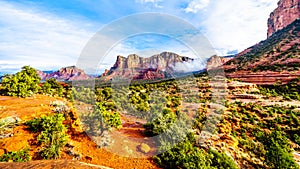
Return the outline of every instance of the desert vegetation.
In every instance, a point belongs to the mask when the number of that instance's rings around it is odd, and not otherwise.
[[[298,168],[297,160],[293,155],[300,150],[300,122],[299,118],[300,112],[297,104],[278,104],[288,101],[292,103],[299,100],[299,90],[298,78],[285,85],[278,83],[270,86],[248,87],[231,87],[227,97],[219,99],[213,94],[215,90],[210,82],[210,78],[206,75],[189,76],[163,81],[140,83],[134,83],[128,86],[120,85],[112,85],[98,86],[94,88],[80,87],[74,87],[58,82],[54,79],[49,79],[42,83],[35,76],[34,69],[29,67],[24,67],[21,72],[14,75],[5,76],[2,85],[4,95],[19,97],[35,97],[39,95],[56,99],[48,104],[51,111],[42,115],[26,120],[17,119],[9,120],[2,118],[0,122],[0,129],[2,138],[9,138],[14,128],[24,126],[28,132],[34,135],[33,139],[29,145],[17,151],[5,152],[0,157],[0,161],[10,161],[19,162],[34,159],[57,159],[70,156],[74,159],[90,159],[91,157],[79,153],[73,145],[75,130],[83,134],[81,128],[93,138],[91,140],[102,144],[95,146],[97,150],[113,144],[113,137],[107,138],[107,133],[126,130],[127,126],[125,121],[126,117],[133,117],[143,122],[133,122],[134,125],[141,124],[141,131],[139,137],[146,138],[155,137],[157,154],[151,158],[157,167],[168,168]],[[141,150],[144,155],[154,150],[154,146],[143,143],[143,146],[137,146],[135,151]],[[201,141],[203,131],[209,133],[209,137]],[[259,95],[263,100],[254,99],[246,95]],[[235,100],[235,96],[243,96],[247,99]],[[229,86],[236,81],[229,80],[225,82]],[[20,85],[12,85],[20,82]],[[94,137],[101,140],[96,141]]]

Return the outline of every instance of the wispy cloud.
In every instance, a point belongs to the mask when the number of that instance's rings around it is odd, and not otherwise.
[[[211,0],[192,0],[184,10],[185,12],[190,13],[188,12],[196,13],[205,8],[209,5],[210,1]]]
[[[131,54],[136,54],[142,57],[148,57],[167,51],[176,53],[183,56],[187,56],[191,58],[197,58],[196,54],[187,46],[186,46],[179,41],[172,39],[162,35],[148,34],[142,34],[144,35],[139,35],[127,38],[115,45],[107,54],[108,55],[103,56],[103,60],[99,63],[97,72],[102,73],[105,69],[109,69],[115,62],[118,55],[120,55],[126,57]]]
[[[134,0],[138,3],[140,3],[146,5],[151,5],[157,8],[163,8],[163,5],[162,7],[160,3],[164,0]]]
[[[241,51],[246,48],[257,43],[261,40],[264,40],[267,36],[267,20],[271,11],[276,8],[277,1],[271,0],[242,0],[244,1],[236,0],[218,0],[211,3],[207,10],[209,10],[204,14],[204,18],[201,23],[201,27],[204,28],[204,34],[206,35],[217,50],[220,55],[227,55],[228,52],[236,50]]]
[[[17,66],[30,65],[40,69],[48,69],[75,64],[78,56],[79,56],[82,49],[87,41],[93,33],[93,31],[85,29],[90,27],[89,24],[83,21],[73,21],[62,18],[52,14],[30,8],[30,9],[27,8],[18,4],[7,3],[2,1],[0,4],[0,24],[5,26],[0,26],[0,65],[7,64]],[[81,27],[77,26],[81,24]]]
[[[170,14],[185,19],[199,29],[209,40],[219,55],[223,55],[232,54],[232,51],[241,51],[253,45],[266,38],[267,26],[267,20],[270,13],[277,7],[277,0],[225,0],[174,0],[170,1],[161,1],[160,5],[164,7],[161,9],[155,8],[148,11]]]
[[[276,0],[214,0],[174,0],[170,1],[162,0],[141,0],[119,1],[93,0],[74,0],[72,3],[60,2],[53,7],[53,2],[48,0],[38,2],[31,0],[25,2],[10,0],[5,1],[0,1],[0,71],[11,69],[18,68],[24,65],[30,65],[40,69],[56,69],[60,67],[76,64],[77,60],[86,44],[89,40],[97,31],[99,27],[109,23],[118,18],[138,13],[147,12],[157,12],[161,14],[168,14],[182,18],[196,27],[202,32],[211,43],[220,56],[235,53],[244,49],[266,38],[267,24],[267,19],[270,13],[276,6]],[[114,62],[117,55],[122,55],[127,56],[128,54],[135,53],[146,56],[164,51],[171,51],[186,56],[193,57],[193,52],[187,47],[183,45],[178,45],[162,37],[156,38],[144,36],[145,37],[135,38],[125,40],[113,47],[109,54],[109,59],[102,64],[99,69],[109,68]],[[147,25],[146,18],[143,18],[126,23],[117,26],[134,33],[138,28],[131,26],[143,23],[150,28],[157,28],[157,30],[164,30],[164,23],[152,22],[156,24]],[[181,24],[173,24],[171,29],[165,30],[165,32],[175,32],[181,28]],[[107,35],[107,38],[113,38],[113,35]]]

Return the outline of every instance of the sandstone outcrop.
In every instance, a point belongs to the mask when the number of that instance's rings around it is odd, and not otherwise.
[[[101,76],[107,80],[109,80],[115,77],[121,78],[136,79],[150,80],[155,79],[161,79],[167,77],[168,75],[176,72],[176,63],[191,62],[193,61],[193,59],[175,54],[170,52],[163,52],[163,53],[151,56],[147,58],[141,57],[135,54],[130,54],[127,58],[122,56],[117,56],[117,60],[113,66],[110,70],[106,70]]]
[[[268,20],[268,34],[267,32],[268,37],[269,37],[277,31],[282,29],[286,27],[286,26],[290,24],[297,19],[300,18],[300,1],[298,0],[280,0],[278,3],[278,7],[270,14],[270,18]]]
[[[67,67],[59,69],[59,70],[52,73],[47,73],[40,71],[38,71],[38,73],[42,80],[51,79],[49,78],[54,78],[58,80],[59,81],[68,81],[85,80],[91,78],[90,76],[86,74],[83,70],[80,69],[75,66],[69,66],[71,67]]]

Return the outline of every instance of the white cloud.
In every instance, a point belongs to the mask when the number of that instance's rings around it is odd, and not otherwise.
[[[76,64],[77,59],[86,43],[95,32],[91,27],[91,23],[81,20],[70,19],[72,16],[55,15],[39,10],[17,5],[0,0],[0,70],[13,68],[17,66],[30,65],[42,69],[55,69],[64,66],[72,65]],[[138,12],[159,12],[174,15],[183,18],[200,29],[209,40],[220,55],[226,55],[229,51],[242,50],[266,38],[267,28],[267,20],[270,13],[276,6],[277,2],[273,0],[210,0],[176,0],[172,1],[156,0],[134,0],[132,10]],[[136,48],[138,44],[121,44],[114,47],[107,57],[103,64],[99,66],[101,70],[108,68],[114,63],[117,55],[122,55],[126,56],[131,53],[146,54],[143,56],[148,56],[164,51],[169,51],[190,57],[194,55],[189,49],[172,44],[165,44],[151,48],[140,50]],[[111,10],[111,13],[116,13],[117,16],[123,14],[123,12]],[[182,4],[188,4],[183,10]],[[152,26],[158,26],[162,24],[157,22],[157,25],[149,25]],[[106,8],[106,6],[99,6],[99,8]],[[174,25],[176,29],[181,26]],[[134,20],[133,24],[139,22]],[[105,13],[104,15],[111,16]],[[134,12],[128,14],[136,13]]]
[[[230,51],[236,50],[241,51],[253,45],[266,38],[267,32],[267,20],[271,12],[276,8],[277,2],[273,0],[229,0],[219,0],[213,2],[209,7],[203,18],[205,18],[201,25],[204,29],[204,33],[208,38],[216,49],[220,55],[226,55]]]
[[[0,25],[5,25],[0,27],[0,64],[16,65],[21,66],[26,65],[30,65],[39,69],[49,69],[63,67],[61,66],[75,65],[78,57],[87,40],[92,36],[93,32],[83,28],[85,27],[89,27],[89,24],[82,21],[73,21],[61,18],[51,14],[40,11],[36,11],[33,9],[29,9],[5,2],[0,2]]]
[[[150,4],[154,6],[156,8],[162,8],[164,7],[159,4],[164,0],[135,0],[135,2],[140,3],[144,5],[146,4]]]
[[[201,10],[205,8],[209,5],[210,1],[211,0],[193,0],[193,2],[192,0],[184,10],[186,13],[193,12],[191,13],[196,13]]]
[[[163,0],[137,0],[137,2],[144,3],[148,3],[148,2],[152,3],[156,3],[161,1]]]
[[[177,41],[169,39],[165,39],[159,42],[156,40],[159,40],[157,36],[153,35],[154,36],[147,36],[147,39],[141,39],[134,37],[129,38],[122,41],[117,44],[113,47],[111,49],[99,64],[97,72],[102,74],[105,69],[108,69],[113,66],[115,62],[118,55],[120,55],[126,57],[131,54],[136,54],[142,57],[150,57],[156,54],[159,54],[166,51],[171,52],[173,52],[182,56],[186,56],[192,58],[197,58],[197,57],[193,51],[191,50],[186,46]],[[139,43],[147,44],[147,47],[143,47],[142,49],[138,49],[140,48]],[[146,37],[144,36],[138,36],[141,37]]]

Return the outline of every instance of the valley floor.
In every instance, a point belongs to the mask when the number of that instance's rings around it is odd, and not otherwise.
[[[129,168],[142,169],[146,168],[153,169],[158,168],[150,158],[132,158],[119,156],[104,149],[98,148],[96,144],[92,141],[88,135],[83,132],[80,126],[72,125],[72,122],[65,122],[70,125],[68,132],[69,139],[68,144],[73,146],[73,151],[80,155],[79,162],[82,162],[97,165],[97,167],[102,166],[113,168]],[[0,96],[0,119],[8,117],[19,118],[23,122],[42,115],[46,115],[52,111],[51,102],[57,100],[66,101],[66,100],[59,98],[37,95],[38,96],[22,99],[24,98],[17,98],[2,96]],[[32,157],[32,160],[42,160],[36,155],[39,149],[36,145],[36,141],[37,134],[30,132],[25,125],[20,124],[14,128],[12,134],[6,138],[0,139],[0,155],[6,152],[18,151],[28,146],[30,147],[30,153]],[[33,168],[51,168],[56,163],[65,163],[75,167],[81,166],[81,168],[93,168],[93,166],[79,163],[72,161],[73,157],[63,151],[60,160],[69,160],[67,161],[58,161],[54,163],[47,161],[20,163],[0,163],[0,168],[4,167],[19,168]],[[123,129],[118,131],[127,135],[135,135],[132,137],[140,137],[138,132],[133,132],[139,130],[139,127],[131,124],[135,124],[127,120]],[[120,144],[119,147],[123,147],[125,145]]]

